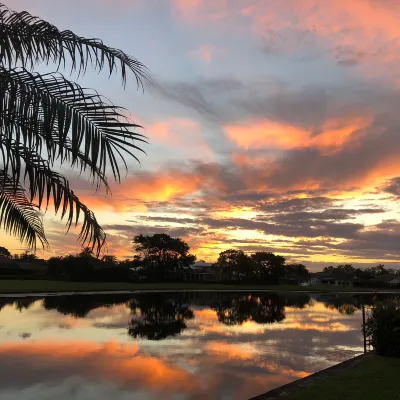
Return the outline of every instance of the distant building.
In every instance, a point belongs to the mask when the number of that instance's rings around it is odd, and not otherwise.
[[[175,273],[174,276],[178,279],[186,281],[218,281],[222,279],[219,273],[213,267],[213,263],[208,263],[204,261],[199,261],[187,267],[184,267],[182,270]]]
[[[390,287],[399,287],[400,285],[400,276],[395,274],[386,274],[375,277],[369,282],[374,282],[379,284],[380,285],[386,285]]]
[[[311,275],[309,280],[309,284],[313,286],[316,285],[322,285],[345,286],[349,287],[353,286],[354,282],[354,277],[350,275],[346,274],[334,274],[322,272],[318,272]]]

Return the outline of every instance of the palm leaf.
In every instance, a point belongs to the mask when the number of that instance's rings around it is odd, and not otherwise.
[[[90,170],[90,177],[96,185],[96,190],[103,186],[106,190],[107,195],[111,192],[107,178],[99,168],[93,163],[91,159],[80,151],[74,152],[72,146],[69,136],[61,143],[57,127],[55,126],[51,135],[44,135],[43,120],[31,117],[32,122],[38,125],[37,133],[34,144],[30,143],[27,146],[27,141],[23,140],[21,145],[13,139],[17,130],[26,128],[30,123],[17,118],[12,121],[5,119],[5,127],[3,130],[6,134],[0,132],[0,149],[5,170],[10,170],[11,175],[20,176],[23,165],[15,160],[13,155],[12,148],[20,146],[32,152],[39,154],[43,152],[43,140],[47,145],[46,150],[50,166],[54,166],[57,161],[60,164],[68,163],[71,168],[77,168],[81,174],[88,169]]]
[[[56,73],[43,75],[30,72],[37,63],[54,63],[60,68],[70,64],[71,72],[77,71],[78,75],[84,74],[90,65],[99,71],[107,68],[110,75],[119,70],[124,86],[129,69],[134,75],[139,88],[151,79],[146,67],[136,59],[119,50],[107,46],[100,40],[80,37],[70,31],[60,31],[54,26],[26,12],[16,13],[0,3],[0,162],[0,209],[1,215],[0,224],[34,248],[38,238],[43,245],[47,244],[37,209],[53,203],[56,213],[60,212],[62,219],[66,217],[68,229],[83,219],[79,238],[84,245],[87,241],[100,252],[106,237],[92,212],[79,199],[70,188],[68,180],[52,169],[56,163],[79,169],[81,173],[89,170],[97,189],[102,186],[109,190],[107,176],[110,172],[116,181],[121,181],[120,168],[121,163],[127,168],[125,157],[130,156],[137,160],[136,151],[143,151],[137,143],[146,142],[144,136],[136,132],[140,126],[129,121],[121,108],[114,105],[96,92],[86,89]],[[27,185],[25,190],[21,183]]]
[[[44,247],[48,246],[39,212],[38,207],[32,204],[26,197],[24,189],[20,186],[15,184],[15,181],[4,171],[0,171],[0,226],[8,233],[19,237],[21,241],[25,243],[31,248],[35,249],[38,238]]]
[[[83,246],[88,242],[92,243],[92,250],[95,246],[99,252],[105,240],[106,236],[103,230],[97,221],[92,211],[87,208],[79,199],[69,187],[67,179],[61,175],[51,170],[49,163],[39,155],[14,141],[10,142],[0,142],[0,148],[3,144],[9,157],[4,164],[10,167],[10,181],[13,180],[16,186],[20,179],[21,165],[24,165],[24,182],[28,185],[29,201],[37,200],[39,209],[43,206],[48,207],[50,201],[52,201],[56,213],[61,212],[61,219],[67,216],[67,230],[73,225],[77,226],[81,216],[83,216],[83,222],[79,238]]]
[[[106,166],[109,165],[115,179],[120,182],[120,162],[126,166],[124,154],[129,155],[138,160],[132,150],[143,151],[135,142],[146,142],[144,136],[134,131],[139,125],[129,122],[123,113],[123,109],[112,104],[96,93],[83,89],[77,84],[69,81],[59,74],[50,74],[42,75],[31,73],[24,69],[19,69],[6,70],[0,66],[0,127],[8,138],[15,137],[16,141],[36,150],[44,144],[47,152],[51,152],[54,141],[54,133],[58,133],[58,145],[64,147],[68,141],[73,163],[77,160],[79,152],[86,159],[90,159],[93,167],[92,172],[96,169],[106,176]]]
[[[71,61],[71,70],[77,70],[79,74],[85,72],[89,63],[99,71],[104,68],[108,68],[110,75],[119,68],[123,84],[126,83],[127,70],[132,71],[135,77],[138,87],[143,87],[144,82],[150,82],[149,74],[145,66],[136,59],[117,49],[106,46],[100,39],[89,39],[78,36],[69,30],[63,31],[58,30],[55,26],[32,15],[25,11],[18,13],[8,9],[5,5],[0,3],[0,62],[10,68],[14,67],[19,63],[23,66],[32,68],[37,62],[54,63],[65,66],[67,58]]]

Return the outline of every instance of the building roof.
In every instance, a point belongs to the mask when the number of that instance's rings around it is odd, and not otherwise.
[[[188,267],[186,267],[194,272],[201,272],[201,271],[205,272],[209,272],[213,265],[212,263],[208,263],[204,261],[199,261],[193,264]]]
[[[385,283],[389,283],[392,281],[400,281],[400,276],[395,274],[382,274],[384,275],[380,275],[372,279],[375,281]]]
[[[350,274],[340,273],[332,273],[334,274],[327,272],[317,272],[312,275],[311,278],[315,277],[316,278],[321,280],[326,279],[331,279],[337,281],[352,281],[356,278],[354,276]]]

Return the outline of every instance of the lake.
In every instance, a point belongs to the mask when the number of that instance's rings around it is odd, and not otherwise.
[[[154,399],[178,400],[223,399],[247,399],[363,353],[362,321],[361,304],[372,304],[371,295],[340,295],[252,293],[188,292],[183,293],[147,293],[131,295],[100,295],[54,296],[42,298],[0,298],[0,400],[6,400],[51,400]]]

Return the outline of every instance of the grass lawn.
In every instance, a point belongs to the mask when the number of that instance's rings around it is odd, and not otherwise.
[[[386,358],[375,356],[368,359],[351,369],[338,374],[338,375],[316,383],[308,388],[302,389],[295,394],[287,397],[287,400],[308,400],[312,399],[335,400],[395,400],[400,399],[400,381],[399,377],[400,367],[400,359],[390,358]]]
[[[323,286],[321,287],[305,287],[293,285],[277,285],[273,286],[263,285],[242,285],[224,284],[202,283],[151,283],[99,282],[77,282],[44,280],[0,280],[0,294],[21,293],[66,292],[99,291],[147,290],[259,290],[284,291],[313,292],[333,292],[366,291],[373,292],[373,289],[344,288],[330,287]]]

